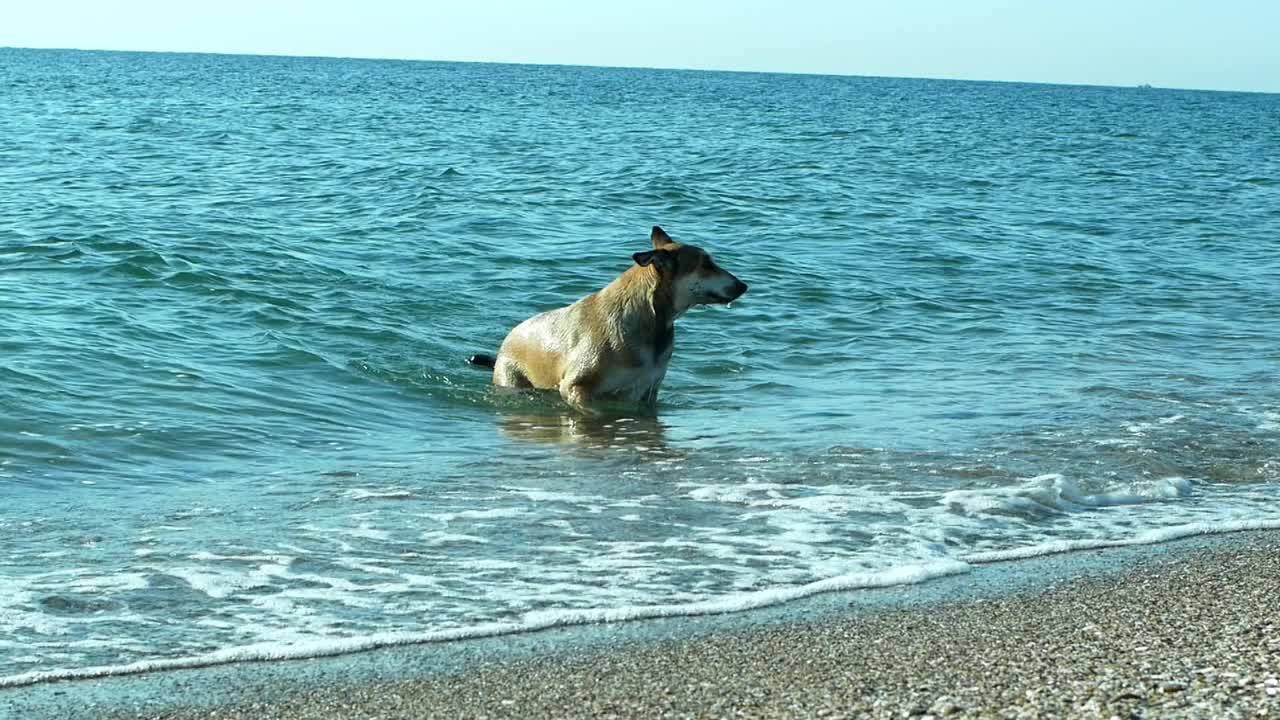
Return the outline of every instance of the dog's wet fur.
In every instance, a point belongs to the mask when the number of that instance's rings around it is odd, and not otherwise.
[[[654,404],[673,350],[674,321],[695,305],[730,303],[747,291],[747,285],[723,269],[701,248],[676,242],[659,226],[652,227],[651,238],[652,249],[633,254],[635,264],[606,287],[570,305],[535,315],[516,326],[505,338],[496,356],[480,354],[470,357],[469,363],[493,369],[493,384],[502,387],[556,389],[571,406],[583,412],[592,412],[593,401],[628,401]]]

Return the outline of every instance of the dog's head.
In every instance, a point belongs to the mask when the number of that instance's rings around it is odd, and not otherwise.
[[[654,225],[651,235],[653,250],[636,253],[632,256],[637,264],[643,267],[653,266],[658,274],[660,283],[665,284],[670,288],[674,312],[677,317],[694,305],[709,304],[726,304],[738,298],[747,291],[748,286],[733,275],[719,267],[707,252],[697,247],[677,243],[660,227]]]

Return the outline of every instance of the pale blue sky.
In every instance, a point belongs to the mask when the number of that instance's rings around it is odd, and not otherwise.
[[[0,46],[186,51],[693,68],[1000,80],[1280,91],[1280,3],[1275,0],[886,0],[879,2],[824,0],[528,0],[422,0],[220,0],[205,2],[174,0],[10,0],[0,23]]]

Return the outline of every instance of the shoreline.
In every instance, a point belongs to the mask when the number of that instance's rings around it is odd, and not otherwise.
[[[21,717],[199,718],[488,717],[747,717],[1061,716],[1260,717],[1280,717],[1280,531],[1251,532],[994,565],[964,576],[892,589],[833,594],[792,608],[734,616],[635,622],[533,633],[524,638],[382,650],[341,658],[271,663],[58,683],[0,692],[0,714]]]

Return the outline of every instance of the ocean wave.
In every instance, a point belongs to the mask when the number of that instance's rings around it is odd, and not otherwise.
[[[526,612],[517,622],[493,622],[451,629],[420,632],[382,632],[355,638],[328,638],[260,643],[226,648],[192,656],[144,660],[125,664],[33,671],[0,677],[0,688],[12,688],[57,681],[81,680],[173,670],[194,669],[235,663],[315,659],[375,650],[534,632],[566,626],[736,613],[776,606],[821,594],[917,584],[938,578],[970,572],[974,566],[1086,550],[1162,543],[1196,536],[1280,529],[1280,519],[1268,520],[1242,520],[1211,524],[1193,524],[1147,531],[1122,539],[1060,541],[1013,549],[969,554],[958,560],[941,560],[924,564],[900,566],[881,571],[847,573],[796,586],[775,587],[694,602],[663,605],[637,605],[609,608],[549,609]]]
[[[1195,487],[1191,480],[1180,477],[1174,477],[1117,484],[1102,492],[1087,492],[1077,483],[1059,474],[1049,474],[1028,479],[1023,485],[1016,487],[950,491],[943,494],[942,502],[964,513],[1001,513],[1034,516],[1046,513],[1075,512],[1090,508],[1099,508],[1150,503],[1182,498],[1190,495]]]
[[[321,658],[387,648],[534,632],[559,627],[599,623],[731,613],[767,607],[822,593],[912,584],[967,571],[967,564],[943,561],[928,565],[896,568],[882,573],[855,573],[838,576],[796,587],[774,588],[722,598],[686,604],[587,609],[543,610],[527,613],[519,622],[483,624],[455,629],[421,632],[387,632],[359,638],[321,639],[283,643],[263,643],[227,648],[195,656],[146,660],[126,664],[27,672],[0,678],[0,688],[24,686],[53,681],[90,679],[159,671],[200,668],[233,663]]]
[[[963,556],[964,562],[975,565],[1026,559],[1070,552],[1128,546],[1157,544],[1191,537],[1249,531],[1280,529],[1280,519],[1261,519],[1257,520],[1237,520],[1211,524],[1196,523],[1144,531],[1127,538],[1113,539],[1092,539],[1064,540],[1040,543],[1028,546],[1004,550],[973,553]]]

